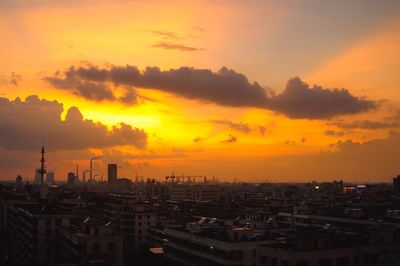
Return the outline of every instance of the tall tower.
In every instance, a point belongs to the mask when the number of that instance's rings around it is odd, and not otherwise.
[[[40,185],[43,185],[44,183],[44,174],[46,173],[46,169],[44,168],[45,158],[44,159],[45,149],[43,144],[41,151],[41,158],[40,163],[41,161],[41,167],[39,171],[40,177],[41,177],[40,181]]]
[[[40,179],[40,196],[41,198],[45,198],[46,197],[48,192],[47,188],[44,184],[44,175],[46,172],[46,170],[44,166],[45,160],[44,156],[45,152],[44,144],[42,145],[41,154],[41,158],[40,163],[41,161],[41,166],[39,172],[41,178]]]

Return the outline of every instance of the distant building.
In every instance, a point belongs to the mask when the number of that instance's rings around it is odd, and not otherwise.
[[[67,183],[69,185],[75,185],[75,174],[72,172],[68,172],[68,176]]]
[[[169,187],[169,192],[171,196],[171,200],[183,201],[184,200],[218,200],[220,196],[218,186],[210,184],[200,184],[196,185],[188,184],[175,184]]]
[[[41,184],[41,179],[40,168],[36,168],[38,169],[35,169],[34,182],[34,184]]]
[[[398,177],[393,178],[393,185],[395,188],[400,190],[400,175],[396,176]]]
[[[117,182],[119,191],[124,192],[129,192],[131,189],[132,185],[132,181],[130,179],[124,178],[119,178],[121,179],[117,179]]]
[[[116,185],[117,181],[117,164],[108,164],[108,184],[110,187],[114,187]]]
[[[55,173],[52,171],[48,171],[46,175],[46,184],[54,184],[55,182]]]
[[[16,190],[19,191],[23,190],[23,179],[21,175],[18,175],[16,178]]]

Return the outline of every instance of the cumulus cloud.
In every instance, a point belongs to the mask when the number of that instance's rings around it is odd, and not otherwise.
[[[143,71],[139,71],[136,66],[112,66],[108,68],[102,68],[95,66],[89,66],[71,67],[61,75],[57,73],[53,76],[44,78],[56,88],[67,90],[88,99],[101,100],[106,99],[114,101],[118,98],[111,92],[110,85],[128,87],[136,87],[144,89],[154,89],[174,94],[184,98],[214,103],[225,106],[236,107],[252,107],[272,110],[292,118],[325,119],[340,115],[360,113],[377,107],[377,102],[361,97],[353,96],[347,89],[329,89],[314,85],[310,86],[297,77],[289,80],[284,91],[278,94],[273,93],[268,95],[264,89],[256,82],[251,83],[246,76],[225,67],[216,72],[206,69],[199,69],[184,67],[162,71],[157,67],[148,67]]]
[[[303,82],[300,78],[296,77],[288,81],[285,89],[282,93],[271,97],[268,106],[273,110],[284,114],[292,118],[308,118],[315,119],[328,118],[344,114],[353,114],[372,109],[377,107],[377,103],[369,100],[351,95],[349,91],[345,89],[326,89],[315,85],[311,87],[307,84]]]
[[[101,148],[119,145],[129,145],[141,149],[145,148],[147,141],[147,134],[142,130],[123,123],[113,126],[110,131],[103,124],[84,119],[81,113],[77,107],[71,107],[67,112],[65,120],[60,119],[63,111],[63,105],[56,101],[49,101],[44,99],[40,99],[35,95],[27,97],[24,102],[18,98],[10,101],[6,98],[0,98],[0,146],[7,150],[36,150],[43,140],[50,149],[59,150],[63,150],[93,148]]]
[[[105,82],[108,74],[106,71],[98,71],[95,67],[86,68],[80,68],[79,70],[82,76],[87,77],[87,79],[83,79],[76,75],[74,66],[65,72],[64,78],[60,78],[60,73],[58,72],[52,77],[46,77],[45,80],[55,87],[64,90],[68,91],[76,95],[89,100],[99,101],[119,101],[125,104],[136,104],[137,102],[138,95],[136,91],[133,87],[121,86],[123,89],[123,93],[120,97],[116,96],[116,92]],[[117,72],[116,77],[124,80],[124,72]]]
[[[223,119],[225,120],[214,119],[209,121],[215,124],[224,125],[229,127],[234,130],[246,133],[249,133],[251,130],[248,124],[240,122],[238,123],[229,120]]]

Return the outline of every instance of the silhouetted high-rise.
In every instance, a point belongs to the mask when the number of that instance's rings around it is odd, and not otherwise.
[[[108,164],[108,182],[109,186],[115,186],[115,185],[117,182],[117,164]]]
[[[67,184],[70,185],[75,185],[75,173],[71,172],[68,172]]]

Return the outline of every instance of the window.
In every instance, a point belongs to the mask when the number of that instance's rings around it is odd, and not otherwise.
[[[115,243],[114,242],[110,242],[108,246],[108,248],[110,252],[114,252],[115,250]]]
[[[61,226],[62,222],[62,220],[60,219],[56,219],[56,226]]]

